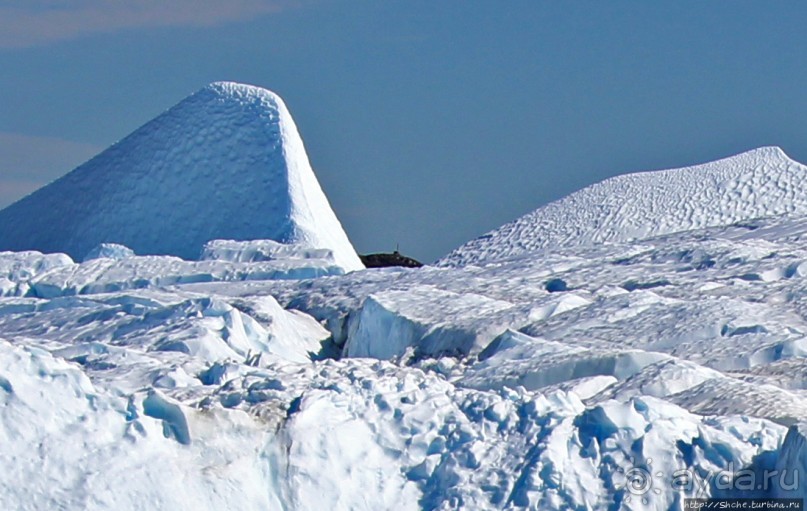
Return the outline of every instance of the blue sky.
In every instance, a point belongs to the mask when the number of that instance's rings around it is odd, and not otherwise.
[[[763,145],[781,145],[792,158],[807,162],[807,37],[807,7],[798,2],[507,2],[280,0],[128,0],[32,0],[25,2],[0,1],[0,207],[68,171],[210,81],[231,80],[263,86],[280,93],[293,113],[322,186],[359,252],[390,250],[399,242],[402,252],[429,261],[474,237],[583,186],[620,173],[697,164]]]

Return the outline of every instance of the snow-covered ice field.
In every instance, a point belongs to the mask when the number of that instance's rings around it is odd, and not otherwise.
[[[299,220],[309,233],[294,240],[244,242],[183,238],[184,259],[111,244],[68,255],[33,251],[0,253],[0,498],[3,509],[236,509],[240,510],[519,509],[680,509],[688,497],[803,497],[807,491],[807,280],[807,192],[803,167],[775,148],[765,148],[697,167],[623,176],[586,188],[461,247],[434,264],[418,269],[357,270],[348,237],[328,238],[315,221]],[[244,86],[215,85],[244,99],[264,94]],[[308,201],[308,211],[332,213],[323,196]],[[278,212],[267,224],[299,218]],[[36,210],[36,193],[23,206]]]

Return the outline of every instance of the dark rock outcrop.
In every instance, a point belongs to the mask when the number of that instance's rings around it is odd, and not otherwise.
[[[363,264],[368,268],[399,267],[404,267],[413,268],[422,267],[423,263],[401,254],[397,250],[392,253],[378,253],[363,255],[359,256]]]

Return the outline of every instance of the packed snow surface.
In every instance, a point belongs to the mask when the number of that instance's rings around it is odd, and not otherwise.
[[[137,255],[122,245],[89,246],[80,264],[65,253],[0,252],[0,500],[4,509],[107,509],[360,510],[403,509],[678,510],[689,497],[804,497],[807,489],[807,215],[801,213],[798,173],[802,167],[765,148],[735,159],[762,167],[785,188],[780,212],[756,188],[717,205],[680,196],[697,220],[623,234],[570,226],[564,237],[531,251],[525,242],[473,252],[470,244],[447,260],[458,266],[343,271],[334,246],[223,239],[210,241],[193,262],[168,255]],[[645,190],[663,189],[672,178],[665,173],[640,176]],[[728,167],[724,161],[700,169],[708,176]],[[734,178],[755,172],[731,165]],[[662,213],[636,211],[661,223]]]
[[[78,261],[103,242],[125,245],[138,254],[173,255],[189,259],[196,259],[205,243],[214,239],[254,240],[267,239],[332,251],[337,264],[349,271],[363,267],[318,183],[293,120],[282,100],[271,91],[247,85],[219,82],[203,88],[70,173],[0,212],[0,250],[36,250],[42,252],[65,252]]]
[[[788,214],[807,214],[807,167],[792,160],[778,147],[764,147],[714,162],[678,169],[620,175],[590,186],[540,208],[518,219],[465,244],[442,259],[438,264],[455,266],[513,257],[536,250],[567,246],[623,241],[714,226],[726,225],[764,217]]]

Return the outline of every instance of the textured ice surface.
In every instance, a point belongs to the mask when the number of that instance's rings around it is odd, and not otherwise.
[[[0,252],[0,296],[14,296],[26,294],[30,289],[29,282],[39,275],[53,269],[73,265],[73,260],[65,254],[44,254],[33,251],[26,252]]]
[[[136,255],[134,251],[122,245],[111,243],[102,243],[93,249],[83,258],[83,262],[89,261],[94,259],[105,258],[117,260],[125,259]]]
[[[187,261],[171,256],[135,256],[119,260],[110,258],[92,259],[81,264],[62,265],[50,271],[33,276],[28,280],[29,294],[45,298],[63,295],[83,294],[172,285],[182,283],[226,281],[313,278],[328,275],[340,275],[344,273],[343,268],[332,262],[315,259],[282,259],[252,263],[231,263],[217,260]]]
[[[295,123],[281,99],[270,91],[252,86],[221,82],[205,87],[73,171],[0,212],[0,249],[64,252],[79,260],[100,243],[119,243],[140,254],[173,255],[189,259],[197,258],[204,243],[214,239],[266,239],[332,250],[335,261],[348,271],[363,267],[313,174]]]
[[[497,329],[507,328],[494,319],[503,312],[513,308],[513,304],[500,300],[493,300],[484,296],[471,293],[460,294],[441,290],[430,286],[414,286],[404,291],[390,291],[373,294],[366,298],[352,325],[349,339],[345,347],[345,355],[358,357],[390,358],[404,354],[408,348],[417,348],[419,354],[438,354],[442,353],[465,354],[484,346],[487,332],[497,333]]]
[[[344,273],[325,251],[264,241],[213,241],[198,261],[152,256],[94,259],[77,265],[66,254],[0,253],[0,275],[5,281],[0,313],[0,499],[8,509],[216,509],[341,510],[420,509],[681,510],[685,497],[805,497],[807,386],[807,217],[794,214],[736,222],[729,212],[731,223],[626,241],[555,246],[453,267],[394,268]],[[754,487],[722,487],[715,482],[735,474],[757,474]],[[773,470],[786,476],[766,482],[762,478]],[[635,475],[651,476],[637,488]]]
[[[333,253],[330,249],[315,248],[293,244],[284,244],[269,240],[236,241],[232,240],[210,240],[203,248],[200,260],[216,260],[236,262],[254,262],[279,260],[314,259],[333,264],[335,263]]]
[[[442,259],[441,265],[464,265],[517,256],[530,251],[557,247],[646,238],[651,236],[714,226],[722,226],[754,219],[793,213],[807,215],[807,188],[804,184],[807,167],[790,159],[778,147],[764,147],[725,159],[686,168],[621,175],[590,186],[538,209],[518,219],[465,244]]]

